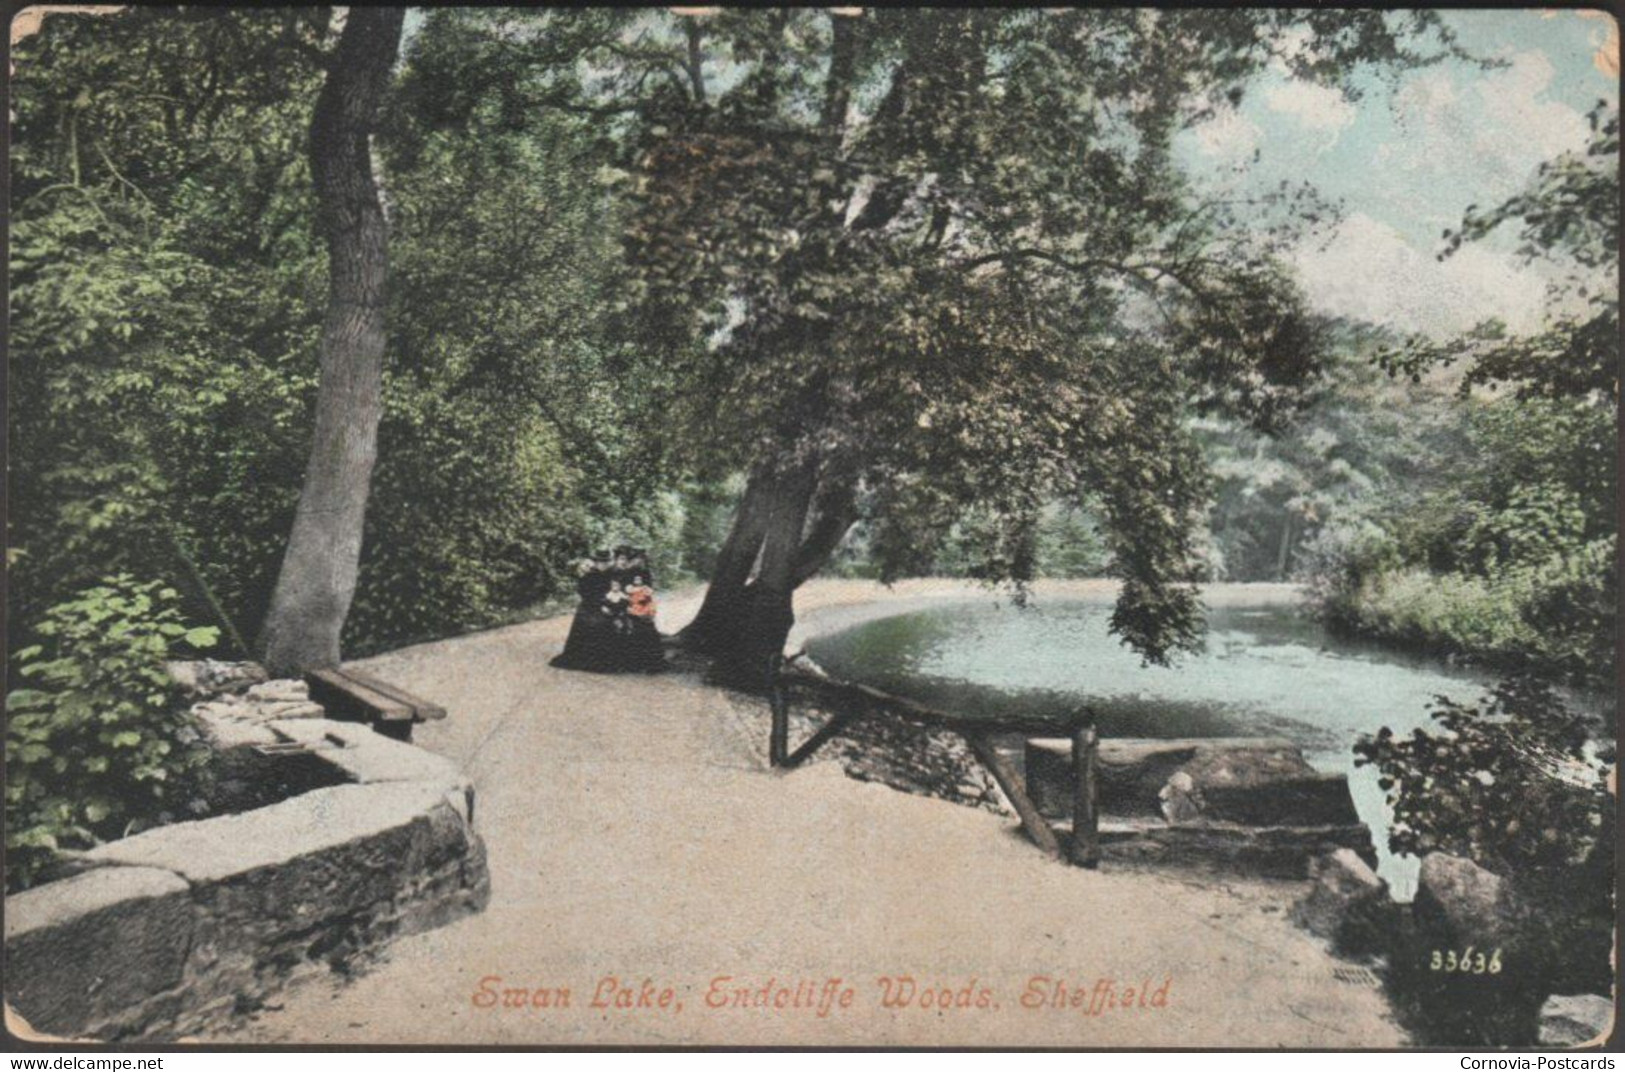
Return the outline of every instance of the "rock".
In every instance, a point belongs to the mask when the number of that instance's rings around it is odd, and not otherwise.
[[[309,693],[307,684],[301,679],[278,679],[256,685],[248,689],[246,697],[251,700],[263,702],[309,702]]]
[[[1310,863],[1309,876],[1313,884],[1309,892],[1294,905],[1291,916],[1293,922],[1319,937],[1326,939],[1341,951],[1356,953],[1378,952],[1385,945],[1396,923],[1386,885],[1357,853],[1343,847]]]
[[[190,661],[173,661],[165,665],[172,678],[188,696],[195,698],[208,698],[241,691],[268,679],[265,669],[254,662],[232,662],[205,659]]]
[[[1444,930],[1449,938],[1483,948],[1513,944],[1519,915],[1507,885],[1501,877],[1465,859],[1436,851],[1424,856],[1420,865],[1414,911],[1419,923]]]
[[[1202,819],[1204,807],[1202,797],[1191,776],[1185,770],[1175,772],[1159,793],[1162,813],[1167,821],[1174,824],[1198,821]]]
[[[1555,995],[1547,1000],[1540,1010],[1539,1041],[1541,1045],[1557,1047],[1575,1047],[1598,1041],[1611,1033],[1614,1019],[1614,1004],[1609,998],[1593,994]]]
[[[1319,772],[1312,768],[1295,745],[1287,748],[1250,746],[1201,748],[1181,770],[1191,778],[1207,818],[1261,826],[1288,825],[1308,826],[1359,822],[1345,774]]]
[[[77,1035],[111,1026],[118,1030],[136,1029],[145,1017],[147,1000],[181,985],[195,914],[187,882],[168,870],[139,867],[102,867],[5,898],[6,999],[37,1029],[57,1034]]]

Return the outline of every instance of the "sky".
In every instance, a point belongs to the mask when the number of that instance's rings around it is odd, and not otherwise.
[[[1181,136],[1180,156],[1200,185],[1227,192],[1263,191],[1284,181],[1307,181],[1343,208],[1338,231],[1304,243],[1295,252],[1300,279],[1312,302],[1322,310],[1443,336],[1497,315],[1516,331],[1537,330],[1550,311],[1545,290],[1550,266],[1523,264],[1513,253],[1513,234],[1498,234],[1439,263],[1442,231],[1458,224],[1469,204],[1488,208],[1526,186],[1540,162],[1585,145],[1590,131],[1586,115],[1602,99],[1618,107],[1618,30],[1612,19],[1595,12],[1529,10],[1449,11],[1443,15],[1470,53],[1505,61],[1505,66],[1488,70],[1457,60],[1393,76],[1357,75],[1358,99],[1290,77],[1283,69],[1264,74],[1239,105]]]

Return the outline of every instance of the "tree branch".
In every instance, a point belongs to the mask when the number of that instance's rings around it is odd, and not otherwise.
[[[704,103],[706,99],[706,89],[703,74],[703,57],[701,49],[701,29],[698,20],[690,19],[685,22],[685,32],[687,40],[687,57],[685,66],[690,82],[695,103]]]
[[[844,130],[851,93],[851,85],[855,64],[855,32],[850,19],[831,14],[832,43],[829,70],[825,81],[824,98],[819,121],[820,129],[828,135],[838,135]]]

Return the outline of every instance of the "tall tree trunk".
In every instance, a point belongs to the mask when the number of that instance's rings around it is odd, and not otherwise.
[[[775,474],[763,513],[762,534],[755,572],[734,636],[726,647],[716,652],[717,668],[724,678],[737,685],[749,688],[767,687],[773,657],[781,653],[794,621],[792,606],[795,567],[816,485],[816,465],[805,465]]]
[[[1286,581],[1288,577],[1288,571],[1295,519],[1293,514],[1289,512],[1286,517],[1279,542],[1276,574],[1279,581]]]
[[[825,476],[812,503],[812,511],[794,564],[792,583],[797,588],[815,575],[822,569],[856,521],[856,488],[853,480]]]
[[[787,469],[762,466],[752,473],[709,584],[700,612],[678,637],[685,646],[715,657],[720,674],[735,684],[753,688],[760,683],[772,656],[781,651],[793,621],[792,593],[822,567],[855,521],[855,486],[848,474],[821,473],[815,463]]]
[[[341,631],[355,591],[366,505],[382,406],[382,371],[385,337],[383,297],[387,274],[387,231],[371,161],[369,136],[399,48],[405,9],[351,7],[334,59],[313,111],[310,145],[312,175],[329,254],[329,300],[320,343],[320,374],[313,439],[297,512],[260,641],[267,669],[280,675],[339,663]]]
[[[761,467],[751,472],[728,534],[719,552],[701,607],[694,620],[677,635],[684,646],[705,654],[716,654],[732,645],[744,616],[747,586],[760,551],[773,478],[770,468]]]

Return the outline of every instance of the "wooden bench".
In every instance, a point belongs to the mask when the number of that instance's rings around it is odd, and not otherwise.
[[[312,700],[326,708],[329,717],[341,720],[365,722],[382,735],[410,742],[413,726],[424,721],[445,719],[446,709],[388,683],[367,672],[352,668],[328,668],[309,672],[305,676]]]

